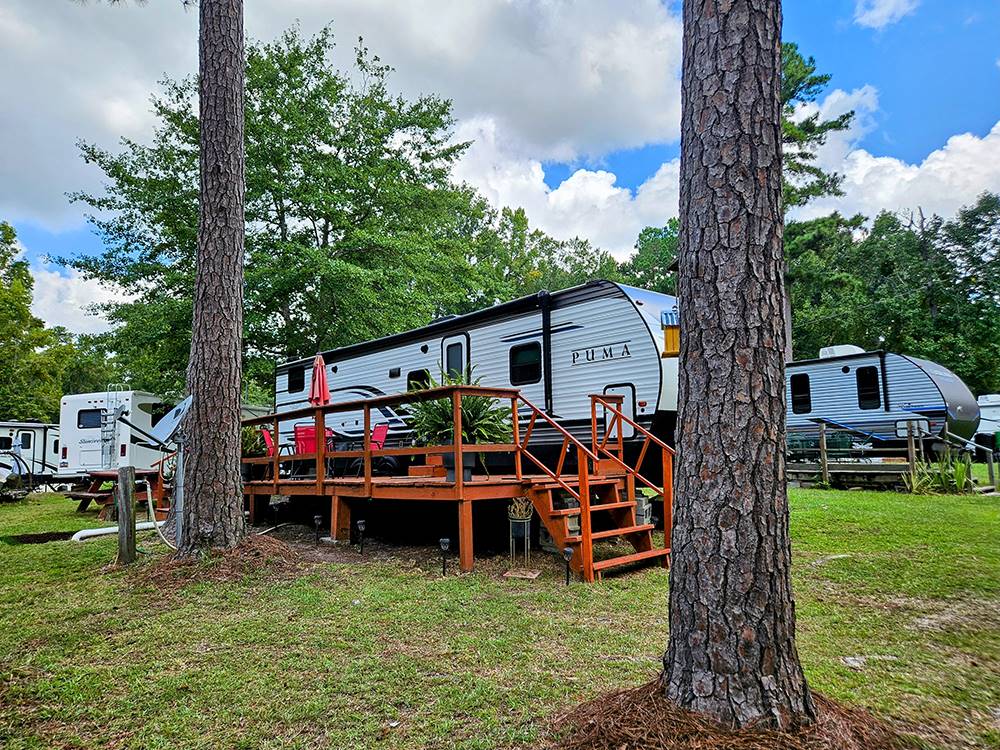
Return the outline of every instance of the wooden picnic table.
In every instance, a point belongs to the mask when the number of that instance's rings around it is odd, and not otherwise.
[[[79,500],[77,511],[83,513],[93,502],[101,506],[99,518],[106,521],[115,508],[115,491],[118,480],[117,470],[98,470],[88,472],[89,485],[86,490],[65,492],[67,498]],[[157,519],[165,518],[170,506],[165,499],[166,494],[161,473],[155,469],[142,469],[135,472],[136,482],[148,482],[154,499],[155,513]],[[136,487],[136,496],[145,504],[145,494]],[[110,483],[110,487],[104,488],[105,483]]]

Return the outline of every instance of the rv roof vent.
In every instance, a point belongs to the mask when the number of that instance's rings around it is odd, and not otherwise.
[[[978,397],[978,403],[980,406],[993,405],[1000,405],[1000,394],[983,394]]]
[[[821,348],[819,354],[819,358],[830,358],[865,353],[865,350],[857,346],[848,344],[844,344]]]

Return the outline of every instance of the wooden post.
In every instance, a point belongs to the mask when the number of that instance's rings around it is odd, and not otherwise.
[[[135,521],[135,469],[131,466],[118,468],[118,479],[116,491],[116,499],[118,519],[118,551],[117,564],[126,565],[134,562],[136,558]]]
[[[994,488],[994,492],[998,490],[996,483],[994,458],[992,451],[986,453],[986,458],[988,473],[988,478],[989,484]]]
[[[351,514],[350,507],[345,499],[334,494],[331,498],[331,507],[330,538],[336,541],[345,541],[350,542],[350,536]]]
[[[519,419],[517,403],[518,399],[516,396],[511,399],[512,419],[512,437],[515,448],[514,455],[515,475],[518,481],[522,480],[522,471],[519,430]]]
[[[460,499],[458,504],[459,508],[459,553],[460,569],[464,572],[472,572],[474,561],[473,536],[472,507],[472,501]]]
[[[907,451],[910,479],[910,485],[911,489],[915,486],[917,466],[916,465],[916,449],[913,425],[913,421],[907,421]]]
[[[663,506],[664,538],[664,548],[669,552],[671,547],[672,513],[673,487],[672,489],[673,476],[672,457],[667,449],[661,447],[662,459],[662,476]],[[669,565],[669,559],[664,557],[664,566]]]
[[[594,454],[599,456],[598,443],[597,414],[597,396],[592,393],[590,397],[591,413],[591,432],[592,444],[591,449],[594,453]]]
[[[819,426],[819,446],[820,456],[821,476],[822,482],[826,485],[830,485],[830,475],[828,461],[826,434],[826,424],[821,422]]]
[[[363,443],[364,455],[363,459],[364,469],[364,483],[366,496],[371,497],[372,470],[371,453],[371,418],[370,407],[366,404],[364,408],[364,436]]]
[[[581,546],[580,550],[583,576],[584,580],[589,583],[594,581],[592,537],[590,504],[589,471],[588,458],[582,447],[578,446],[577,450],[578,470],[578,487],[580,508]]]
[[[273,445],[272,468],[273,494],[278,494],[279,462],[280,446],[279,421],[276,415],[273,424]]]
[[[322,497],[325,478],[326,438],[325,415],[321,407],[317,407],[314,420],[315,424],[316,474],[316,494]]]
[[[452,392],[453,412],[453,440],[455,467],[455,484],[457,497],[461,500],[464,496],[464,466],[462,430],[462,418],[461,405],[462,397],[460,389]]]

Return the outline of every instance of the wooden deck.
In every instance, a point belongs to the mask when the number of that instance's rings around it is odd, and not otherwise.
[[[281,423],[311,419],[316,434],[325,435],[328,414],[363,411],[364,436],[361,449],[338,449],[326,440],[317,440],[315,450],[244,458],[244,465],[262,467],[269,474],[262,479],[244,482],[252,522],[258,519],[261,499],[281,496],[329,498],[331,539],[349,540],[351,527],[351,501],[361,498],[381,500],[451,502],[457,505],[460,568],[466,572],[474,566],[473,507],[476,502],[527,497],[558,547],[573,550],[571,565],[588,582],[616,565],[646,560],[666,563],[669,553],[669,530],[664,547],[654,550],[650,525],[636,523],[636,486],[649,486],[664,497],[665,528],[670,529],[672,450],[620,411],[621,396],[591,396],[592,414],[591,446],[586,446],[515,390],[460,386],[445,387],[311,408],[245,420],[244,425],[269,429],[279,436]],[[452,431],[458,437],[452,445],[372,448],[372,417],[382,409],[428,399],[452,399],[454,425],[460,425],[462,396],[490,397],[510,407],[512,443],[463,445],[460,428]],[[462,467],[462,456],[471,453],[507,453],[512,457],[513,473],[464,478],[460,469],[453,481],[442,476],[429,476],[447,453],[453,456],[455,466]],[[632,543],[637,553],[594,563],[592,541],[619,536]],[[539,425],[562,441],[554,467],[540,459],[530,443]],[[374,461],[383,456],[407,457],[419,463],[405,476],[379,476],[373,471]],[[626,462],[621,432],[627,423],[644,443],[633,466]],[[650,448],[660,457],[659,486],[638,472]],[[333,467],[344,460],[361,462],[356,477],[333,473]],[[600,512],[604,529],[592,532],[592,516]],[[309,476],[300,476],[304,464],[309,467]]]

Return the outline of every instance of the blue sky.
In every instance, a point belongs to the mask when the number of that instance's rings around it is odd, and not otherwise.
[[[446,2],[435,0],[258,0],[247,5],[248,35],[268,40],[298,19],[308,35],[331,21],[340,43],[334,61],[347,68],[354,39],[363,34],[369,47],[397,69],[392,81],[407,97],[431,91],[453,99],[459,137],[476,141],[454,175],[476,187],[497,205],[524,206],[532,223],[558,237],[581,236],[623,257],[641,228],[676,216],[681,32],[679,4],[673,0],[583,0]],[[858,111],[857,125],[824,148],[820,163],[845,175],[846,197],[816,202],[800,218],[836,210],[871,215],[881,210],[951,213],[983,190],[1000,190],[1000,0],[784,0],[784,39],[796,42],[833,80],[817,106],[830,115],[851,107]],[[79,310],[108,292],[41,259],[45,256],[98,252],[102,244],[85,223],[82,207],[69,205],[64,193],[76,190],[100,191],[101,175],[81,162],[74,143],[81,138],[112,148],[119,135],[144,140],[153,125],[146,103],[161,77],[187,75],[196,66],[196,14],[179,11],[175,2],[118,5],[6,0],[0,16],[0,81],[8,104],[0,114],[0,217],[13,223],[38,275],[37,313],[48,321],[98,329],[102,324]]]

